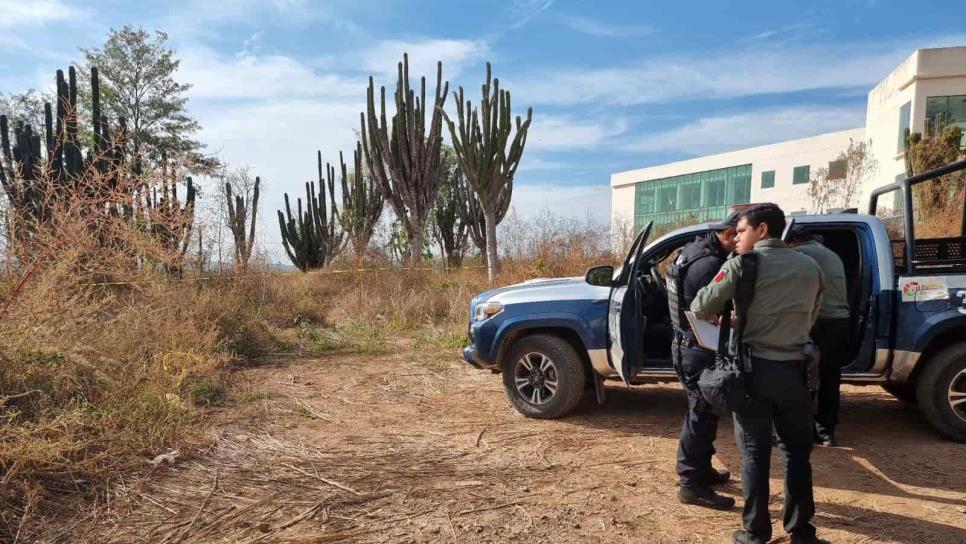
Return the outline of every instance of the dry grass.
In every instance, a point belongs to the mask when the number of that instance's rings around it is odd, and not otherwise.
[[[89,243],[84,251],[67,250],[71,245],[50,236],[47,258],[0,276],[0,299],[12,301],[0,324],[0,540],[24,538],[41,520],[70,505],[104,501],[111,481],[146,465],[145,461],[170,450],[192,451],[205,441],[197,431],[205,426],[209,408],[232,402],[225,389],[233,365],[257,363],[265,354],[343,352],[377,355],[391,352],[394,337],[412,338],[415,348],[455,348],[463,344],[469,298],[488,288],[484,269],[468,268],[453,272],[414,270],[323,271],[319,273],[281,273],[256,268],[243,275],[224,274],[199,279],[187,271],[181,278],[130,268],[123,259],[100,258]],[[603,231],[546,223],[541,234],[529,237],[528,245],[518,245],[505,261],[500,285],[541,276],[582,275],[587,266],[615,260],[603,244]],[[22,290],[15,289],[26,275]]]

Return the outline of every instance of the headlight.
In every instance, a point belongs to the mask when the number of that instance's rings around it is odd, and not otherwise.
[[[474,321],[477,322],[483,321],[501,312],[503,308],[502,304],[494,302],[484,302],[476,306],[474,313]]]

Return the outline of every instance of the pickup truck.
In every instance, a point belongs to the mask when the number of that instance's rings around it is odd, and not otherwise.
[[[465,360],[475,367],[502,373],[504,389],[514,408],[531,418],[560,418],[572,411],[590,391],[604,403],[604,380],[622,380],[626,385],[678,379],[671,367],[670,348],[672,335],[663,268],[682,246],[711,229],[705,223],[674,230],[649,243],[650,223],[638,235],[621,267],[600,266],[589,269],[584,277],[533,280],[484,292],[470,300],[469,345],[463,350]],[[849,301],[853,315],[848,362],[843,368],[843,383],[879,385],[901,400],[917,402],[926,420],[943,436],[966,443],[966,220],[960,237],[915,238],[913,186],[966,169],[966,161],[959,162],[879,188],[871,194],[868,214],[842,213],[791,217],[792,222],[822,236],[825,245],[841,256],[847,273]]]

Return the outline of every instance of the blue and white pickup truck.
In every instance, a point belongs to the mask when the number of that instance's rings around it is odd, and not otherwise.
[[[621,267],[601,266],[589,269],[585,277],[534,280],[478,294],[470,303],[469,345],[464,350],[464,359],[475,367],[502,373],[505,391],[514,407],[529,418],[559,418],[571,412],[591,390],[602,403],[604,399],[603,380],[618,379],[627,384],[677,380],[670,361],[671,333],[663,266],[684,245],[710,229],[707,223],[675,230],[648,244],[651,224],[640,232]],[[853,316],[849,363],[843,369],[843,382],[879,385],[900,399],[917,402],[925,418],[944,436],[966,443],[966,221],[960,237],[916,239],[911,187],[966,168],[966,160],[877,189],[872,195],[868,214],[848,213],[793,217],[795,223],[823,236],[825,245],[841,256],[848,276],[848,294]]]

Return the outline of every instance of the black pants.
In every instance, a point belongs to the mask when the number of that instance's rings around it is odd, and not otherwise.
[[[712,407],[705,401],[696,387],[696,379],[703,369],[710,367],[714,362],[714,354],[698,347],[689,347],[681,345],[681,341],[676,339],[672,346],[672,361],[676,370],[681,378],[688,401],[688,410],[685,416],[680,435],[676,467],[682,487],[695,487],[705,485],[712,470],[711,460],[716,451],[714,446],[720,417],[712,411]]]
[[[769,494],[769,476],[773,429],[777,432],[785,464],[784,525],[786,532],[808,538],[815,536],[815,529],[811,522],[814,511],[810,454],[813,444],[812,400],[805,384],[805,367],[803,362],[772,361],[754,358],[748,384],[750,396],[755,400],[751,406],[734,414],[736,440],[742,453],[742,485],[744,498],[743,525],[745,530],[765,543],[771,538],[772,531],[768,508]]]
[[[812,330],[812,338],[820,350],[820,383],[817,398],[817,409],[815,417],[816,433],[824,438],[830,436],[838,422],[840,403],[840,393],[841,369],[848,356],[848,343],[851,321],[848,317],[842,319],[818,320]]]

